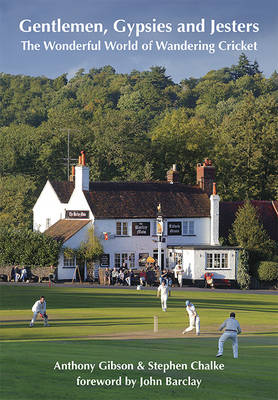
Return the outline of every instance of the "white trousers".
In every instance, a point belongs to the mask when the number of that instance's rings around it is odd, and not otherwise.
[[[223,350],[224,344],[227,339],[231,339],[232,341],[233,354],[234,358],[238,358],[238,342],[237,333],[235,332],[224,332],[219,339],[218,344],[218,353],[222,355],[223,354]]]
[[[34,323],[36,319],[38,314],[40,314],[40,312],[34,312],[33,315],[33,317],[31,321],[31,324],[35,324]],[[47,325],[48,321],[48,320],[49,319],[44,317],[44,325]]]
[[[178,274],[178,282],[180,286],[181,287],[182,287],[183,279],[182,274]]]
[[[163,295],[165,296],[161,296],[161,302],[162,310],[165,311],[167,310],[167,302],[168,296],[166,295],[167,296]]]
[[[197,336],[200,332],[200,320],[199,316],[190,316],[189,318],[190,326],[184,330],[187,332],[188,332],[194,329],[195,327]]]

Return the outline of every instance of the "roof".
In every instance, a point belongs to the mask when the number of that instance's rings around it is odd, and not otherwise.
[[[50,183],[54,189],[61,203],[68,203],[74,189],[74,184],[73,182],[63,181],[60,182],[51,180]]]
[[[155,182],[151,183],[137,182],[126,182],[122,183],[112,182],[95,182],[90,184],[89,191],[84,193],[94,216],[99,219],[106,218],[157,218],[157,207],[160,202],[163,216],[168,218],[197,217],[210,217],[210,203],[208,195],[198,187],[176,183],[172,184],[163,182],[164,183]]]
[[[44,233],[52,237],[57,240],[62,240],[60,241],[65,242],[69,239],[79,231],[91,221],[87,220],[67,220],[63,219],[65,220],[60,220],[47,229]]]
[[[258,215],[266,231],[272,240],[278,241],[278,201],[267,201],[251,200],[251,204],[256,208]],[[237,201],[235,202],[220,202],[220,215],[219,226],[220,230],[219,235],[221,237],[228,237],[231,228],[236,216],[238,209],[244,205],[244,201]]]
[[[178,183],[173,184],[161,182],[92,182],[89,187],[89,191],[83,191],[93,214],[95,218],[99,219],[116,218],[120,219],[129,218],[157,218],[157,207],[160,202],[163,216],[169,218],[177,218],[210,217],[210,203],[208,195],[197,186],[189,186]],[[74,183],[65,181],[63,182],[51,181],[50,182],[62,203],[68,203],[74,188]]]
[[[224,250],[239,250],[242,248],[238,246],[227,246],[217,245],[219,246],[211,245],[168,245],[167,248],[170,249],[181,249],[190,250],[212,250],[210,251],[217,250],[215,251]]]

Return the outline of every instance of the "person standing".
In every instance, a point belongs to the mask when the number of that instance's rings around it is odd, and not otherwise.
[[[196,328],[196,335],[200,335],[200,319],[198,314],[194,306],[188,299],[185,304],[186,304],[186,310],[188,314],[189,318],[189,327],[185,329],[182,333],[183,334],[184,334]]]
[[[49,326],[48,321],[48,317],[46,314],[46,304],[45,297],[43,296],[41,296],[39,300],[35,302],[32,308],[33,316],[33,317],[30,323],[30,327],[33,327],[38,313],[39,313],[44,320],[44,326],[47,327]]]
[[[218,331],[222,331],[225,327],[225,332],[223,333],[219,339],[218,344],[218,352],[216,356],[217,357],[219,357],[223,355],[223,350],[224,344],[227,339],[231,339],[232,341],[233,354],[234,358],[238,358],[238,340],[237,335],[241,333],[241,330],[239,322],[235,319],[235,313],[231,311],[230,316],[230,317],[223,322]]]
[[[179,260],[178,265],[176,265],[174,269],[175,277],[177,280],[180,287],[182,287],[183,275],[184,270],[183,270]]]
[[[164,282],[166,281],[162,281],[162,282],[158,288],[157,292],[157,296],[158,298],[160,293],[161,299],[161,303],[162,309],[165,313],[167,311],[167,307],[168,291],[168,285]]]

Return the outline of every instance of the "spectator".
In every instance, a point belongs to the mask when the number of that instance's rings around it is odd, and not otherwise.
[[[144,268],[140,271],[139,275],[140,279],[140,285],[143,286],[144,286],[145,283],[146,285],[146,270],[145,272]]]
[[[127,273],[126,279],[125,279],[128,285],[129,286],[133,285],[134,278],[134,274],[132,270],[133,269],[129,269],[129,271]]]
[[[162,281],[166,281],[164,282],[167,283],[167,271],[165,270],[163,270],[160,275],[159,281],[161,286]]]
[[[170,298],[171,294],[173,280],[173,276],[172,271],[171,273],[168,269],[167,273],[167,277],[168,289],[168,295]]]
[[[110,279],[111,275],[108,267],[106,267],[104,273],[104,285],[108,285],[108,287],[111,283],[111,280]]]
[[[155,272],[150,268],[149,268],[146,273],[146,278],[147,286],[153,286],[155,279]]]
[[[117,282],[118,283],[119,272],[118,271],[115,266],[112,271],[112,283],[114,286]]]
[[[23,282],[25,282],[25,280],[27,277],[27,271],[25,267],[25,265],[21,270],[20,280]]]
[[[119,279],[119,283],[122,285],[124,285],[124,280],[125,278],[124,273],[122,269],[120,269],[118,279]]]

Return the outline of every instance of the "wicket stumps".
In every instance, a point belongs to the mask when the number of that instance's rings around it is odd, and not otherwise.
[[[158,331],[158,316],[154,316],[154,333],[157,333]]]

